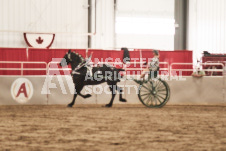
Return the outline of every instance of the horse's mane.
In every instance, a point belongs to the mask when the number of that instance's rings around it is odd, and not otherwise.
[[[79,61],[81,62],[85,60],[80,54],[75,52],[71,52],[73,58],[73,54],[75,58],[76,57],[75,59],[77,60],[77,58],[81,59]]]

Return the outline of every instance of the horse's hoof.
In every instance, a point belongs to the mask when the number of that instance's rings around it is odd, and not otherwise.
[[[123,98],[118,101],[122,102],[127,102],[127,100]]]
[[[84,96],[84,98],[88,98],[92,96],[93,95],[88,94]]]
[[[109,108],[113,106],[111,104],[107,104],[106,103],[105,107]]]
[[[68,108],[72,108],[73,105],[69,104],[67,106]]]

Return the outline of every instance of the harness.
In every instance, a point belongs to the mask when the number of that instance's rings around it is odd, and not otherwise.
[[[92,53],[89,58],[85,59],[85,61],[81,63],[73,70],[71,74],[73,75],[76,74],[80,75],[80,72],[77,71],[83,67],[86,67],[87,69],[87,73],[89,73],[92,77],[92,65],[91,67],[90,62],[92,57]]]

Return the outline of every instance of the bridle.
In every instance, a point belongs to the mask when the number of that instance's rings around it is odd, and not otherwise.
[[[71,53],[67,53],[67,57],[72,63],[71,54]]]

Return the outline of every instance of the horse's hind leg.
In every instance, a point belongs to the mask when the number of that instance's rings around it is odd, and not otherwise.
[[[112,93],[112,97],[109,103],[110,104],[106,104],[105,107],[112,107],[112,106],[116,93],[115,94],[116,84],[108,84],[109,86],[109,88]]]
[[[119,101],[123,102],[127,102],[127,100],[123,98],[122,99],[122,95],[123,89],[122,88],[116,85],[116,87],[119,93]]]
[[[89,94],[84,95],[80,93],[78,93],[80,96],[84,98],[88,98],[92,96],[93,95]]]

